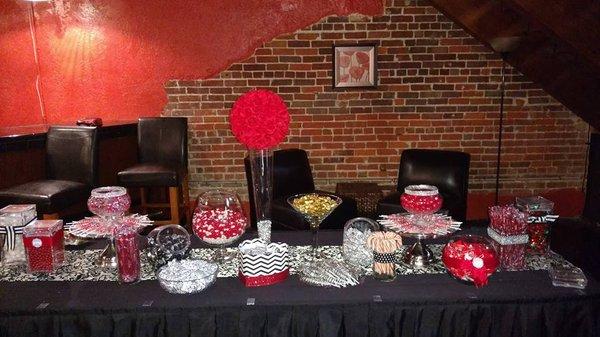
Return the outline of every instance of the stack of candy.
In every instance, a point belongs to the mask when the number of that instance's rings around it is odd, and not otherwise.
[[[484,238],[476,236],[465,235],[454,238],[444,247],[442,254],[442,260],[450,274],[459,279],[464,281],[473,282],[476,287],[481,287],[487,284],[489,276],[495,271],[499,264],[494,248]]]
[[[193,232],[202,240],[210,244],[227,244],[233,242],[244,233],[247,225],[247,219],[241,209],[232,208],[226,209],[223,207],[217,207],[213,208],[200,210],[195,213],[193,219]]]
[[[488,235],[494,240],[493,244],[497,251],[499,256],[501,267],[506,270],[522,270],[525,266],[525,253],[528,240],[527,229],[527,215],[516,208],[508,205],[506,206],[493,206],[489,208],[490,224],[488,228]]]

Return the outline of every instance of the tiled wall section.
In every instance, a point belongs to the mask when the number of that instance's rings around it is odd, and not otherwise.
[[[191,187],[194,193],[213,187],[236,188],[243,198],[247,197],[243,166],[244,148],[236,142],[229,129],[228,114],[235,99],[252,88],[267,88],[281,95],[289,107],[292,119],[291,134],[281,147],[299,147],[308,151],[317,186],[334,191],[336,182],[357,180],[378,182],[384,185],[395,184],[399,159],[403,150],[411,148],[434,148],[466,151],[472,155],[470,189],[476,192],[493,191],[495,182],[495,164],[497,140],[501,59],[438,11],[421,1],[410,2],[394,0],[387,2],[384,16],[375,17],[329,17],[307,28],[267,43],[245,60],[234,64],[214,78],[203,80],[173,80],[165,84],[169,102],[164,111],[164,116],[185,116],[189,118]],[[516,71],[509,67],[508,76],[501,193],[536,193],[542,190],[561,188],[581,188],[584,171],[588,125]],[[338,91],[331,88],[331,46],[336,43],[358,43],[375,41],[378,45],[379,86],[375,89]]]

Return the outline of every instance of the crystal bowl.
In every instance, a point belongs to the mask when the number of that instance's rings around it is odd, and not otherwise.
[[[157,273],[157,278],[161,287],[170,293],[177,294],[188,294],[201,292],[213,284],[216,280],[218,272],[218,266],[217,264],[202,260],[187,259],[179,261],[171,261],[166,265],[160,268]],[[171,272],[176,269],[176,273]]]
[[[430,185],[410,185],[405,188],[403,195],[401,195],[400,202],[403,208],[408,212],[412,214],[432,214],[440,210],[443,202],[443,199],[440,195],[437,187]]]

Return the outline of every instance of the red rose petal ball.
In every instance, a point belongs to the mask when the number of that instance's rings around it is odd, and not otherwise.
[[[234,104],[230,113],[230,124],[232,132],[238,141],[250,149],[261,150],[274,147],[283,141],[289,132],[290,117],[286,105],[280,96],[268,90],[252,90],[241,96]]]

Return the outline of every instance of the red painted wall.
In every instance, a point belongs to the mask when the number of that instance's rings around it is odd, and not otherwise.
[[[249,56],[257,46],[279,35],[297,30],[332,14],[347,15],[355,12],[370,15],[381,14],[382,0],[183,0],[175,1],[153,0],[139,1],[127,0],[55,0],[34,5],[37,44],[41,77],[41,90],[48,123],[70,123],[80,117],[99,116],[106,120],[125,120],[150,115],[159,115],[166,101],[163,85],[169,78],[192,79],[207,78],[221,71],[233,62]],[[30,3],[20,0],[5,0],[0,2],[0,126],[16,126],[43,123],[35,89],[36,65],[34,61],[28,16]]]

